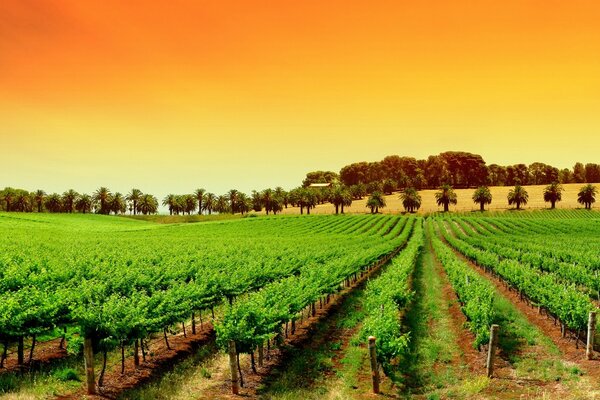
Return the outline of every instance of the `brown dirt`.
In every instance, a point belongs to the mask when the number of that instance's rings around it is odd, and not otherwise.
[[[32,369],[36,369],[40,367],[51,363],[56,360],[64,358],[68,356],[66,349],[60,349],[59,346],[61,339],[60,338],[52,340],[36,343],[33,355]],[[20,368],[17,362],[17,353],[15,348],[14,352],[10,352],[4,364],[4,368],[0,369],[0,374],[19,371]],[[24,353],[25,363],[25,369],[28,369],[29,349],[27,348]]]
[[[150,351],[146,356],[146,361],[144,362],[140,353],[140,367],[135,369],[133,356],[126,357],[125,364],[125,373],[121,376],[121,363],[117,363],[108,368],[105,374],[103,387],[98,390],[98,395],[92,396],[86,395],[84,386],[76,392],[66,395],[60,395],[54,398],[64,400],[87,399],[114,399],[122,393],[139,385],[155,378],[181,360],[193,354],[198,348],[214,339],[214,330],[211,323],[205,322],[202,331],[198,323],[196,334],[192,336],[190,328],[186,338],[182,333],[168,338],[171,350],[167,349],[163,340],[157,339],[150,344]],[[102,365],[95,365],[96,378],[98,376]]]

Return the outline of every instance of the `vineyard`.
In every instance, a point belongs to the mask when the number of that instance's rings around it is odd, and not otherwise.
[[[395,398],[498,398],[541,397],[560,392],[563,398],[594,398],[599,392],[600,362],[596,347],[594,317],[600,301],[600,215],[593,211],[559,209],[536,212],[437,214],[426,217],[394,215],[340,215],[252,217],[196,223],[158,224],[150,221],[98,215],[0,214],[0,397],[64,399],[93,398],[235,398],[237,394],[253,398],[370,398],[373,391]]]

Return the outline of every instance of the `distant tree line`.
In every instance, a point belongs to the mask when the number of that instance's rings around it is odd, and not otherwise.
[[[166,207],[171,215],[193,214],[234,213],[246,214],[251,211],[271,213],[276,214],[291,205],[300,208],[301,214],[308,213],[319,204],[331,202],[343,211],[345,206],[349,206],[352,201],[351,194],[341,187],[334,191],[300,187],[287,191],[280,187],[266,189],[262,191],[252,191],[250,195],[233,189],[222,195],[216,195],[200,188],[189,194],[169,194],[162,201],[162,205]],[[92,194],[81,194],[71,189],[61,194],[56,193],[48,194],[42,190],[31,192],[21,189],[7,187],[0,191],[0,211],[30,212],[71,213],[124,214],[141,215],[156,214],[159,210],[159,202],[157,198],[138,189],[132,189],[126,196],[118,192],[112,193],[107,187],[101,187]]]
[[[514,186],[509,203],[519,208],[527,202],[527,193],[523,186],[531,184],[551,185],[552,190],[543,198],[553,206],[561,199],[562,183],[587,183],[600,182],[600,165],[576,163],[572,169],[560,169],[540,162],[507,166],[492,164],[488,166],[480,155],[464,152],[445,152],[420,161],[412,157],[389,156],[378,162],[360,162],[344,166],[339,173],[331,171],[314,171],[307,174],[300,187],[287,191],[280,187],[259,191],[255,190],[248,194],[233,189],[222,195],[217,195],[200,188],[189,194],[169,194],[162,201],[162,205],[168,209],[171,215],[189,214],[236,213],[245,214],[251,211],[276,214],[291,205],[300,208],[301,214],[308,214],[319,204],[332,203],[336,214],[342,212],[356,200],[360,200],[367,196],[366,206],[374,214],[386,207],[385,196],[400,190],[400,198],[405,209],[410,213],[420,209],[421,198],[417,190],[428,189],[440,189],[436,194],[436,202],[447,212],[450,204],[456,204],[455,188],[477,188],[472,199],[484,210],[484,206],[491,203],[491,194],[487,186]],[[159,210],[158,198],[134,188],[126,195],[102,187],[91,194],[80,194],[71,189],[61,194],[56,193],[46,194],[42,189],[32,192],[7,187],[0,192],[0,210],[9,211],[29,212],[123,214],[156,214]],[[580,198],[580,203],[589,209],[595,200],[596,188],[587,184],[587,194]],[[328,187],[310,187],[317,183],[327,183]]]
[[[128,211],[133,214],[141,214],[145,215],[158,213],[158,200],[152,195],[143,193],[137,189],[133,189],[126,196],[118,192],[112,193],[107,187],[101,187],[91,194],[81,194],[71,189],[62,194],[54,193],[48,194],[42,190],[31,192],[21,189],[7,187],[0,191],[0,210],[22,212],[80,213],[115,214],[123,214]]]
[[[447,184],[455,188],[474,188],[482,186],[546,185],[555,182],[564,184],[569,183],[600,183],[600,164],[577,162],[572,169],[562,169],[540,162],[535,162],[529,165],[519,164],[504,166],[496,164],[487,165],[480,155],[464,152],[449,151],[420,160],[412,157],[403,157],[396,155],[387,156],[383,160],[374,162],[359,162],[344,166],[338,174],[332,171],[316,171],[308,173],[302,184],[305,188],[314,183],[327,182],[332,184],[340,183],[351,188],[359,186],[368,193],[379,191],[389,194],[393,191],[406,188],[425,189],[435,189]]]

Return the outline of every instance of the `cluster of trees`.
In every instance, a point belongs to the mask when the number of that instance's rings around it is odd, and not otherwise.
[[[42,190],[31,192],[21,189],[7,187],[0,191],[0,210],[23,212],[36,212],[66,213],[81,212],[79,213],[122,214],[128,211],[134,214],[155,214],[158,210],[158,200],[152,195],[143,193],[137,189],[133,189],[126,196],[118,192],[112,193],[107,187],[100,187],[92,194],[79,193],[72,189],[66,191],[62,194],[54,193],[48,194]]]
[[[589,163],[585,165],[579,162],[571,169],[560,169],[544,163],[536,162],[529,165],[523,164],[504,166],[496,164],[487,165],[480,155],[464,152],[449,151],[420,160],[413,157],[403,157],[396,155],[388,156],[378,162],[359,162],[344,166],[338,174],[331,171],[316,171],[308,173],[302,184],[306,187],[313,183],[340,183],[349,187],[362,186],[367,193],[378,191],[389,192],[410,187],[417,189],[434,189],[446,184],[459,188],[486,186],[543,185],[554,183],[600,183],[600,164]]]

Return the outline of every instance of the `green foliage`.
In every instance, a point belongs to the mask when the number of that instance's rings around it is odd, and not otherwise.
[[[95,351],[109,350],[121,344],[132,345],[133,341],[187,320],[192,313],[208,309],[224,301],[232,301],[244,293],[265,289],[254,293],[278,294],[271,299],[249,296],[259,304],[235,302],[230,315],[220,328],[239,341],[241,349],[277,330],[273,322],[294,315],[309,301],[314,301],[320,295],[334,291],[341,280],[398,246],[405,219],[395,216],[350,216],[342,219],[329,216],[310,218],[287,217],[242,219],[201,224],[159,225],[137,220],[78,215],[20,214],[0,218],[0,338],[13,342],[21,336],[33,336],[68,327],[68,352],[76,354],[80,352],[83,337],[92,337]],[[268,310],[265,315],[256,312],[260,305]],[[287,284],[301,283],[293,292]],[[98,197],[109,195],[103,190],[98,190]],[[306,296],[293,297],[297,291]]]
[[[385,236],[391,239],[378,245],[357,248],[342,257],[323,266],[316,260],[300,269],[299,274],[271,283],[235,302],[226,310],[223,320],[216,325],[217,341],[221,348],[226,348],[229,340],[235,340],[237,352],[248,352],[268,339],[281,332],[283,324],[298,317],[304,308],[326,295],[338,291],[342,282],[376,262],[409,239],[414,220],[410,219],[406,224],[395,224]],[[344,225],[348,221],[343,221],[340,225]],[[398,343],[390,343],[392,347]],[[361,232],[354,232],[360,236]]]
[[[457,229],[453,228],[454,235],[447,232],[443,224],[439,226],[446,239],[453,247],[478,264],[499,275],[513,287],[528,297],[533,303],[543,307],[565,324],[568,328],[577,331],[585,328],[589,311],[596,309],[590,299],[588,294],[583,293],[574,283],[578,276],[582,283],[586,281],[598,288],[598,279],[595,272],[586,276],[585,269],[550,259],[535,253],[535,247],[527,243],[527,239],[520,237],[507,241],[502,239],[504,235],[500,234],[498,240],[491,236],[484,239],[478,239],[475,233],[463,225],[465,230],[472,233],[472,237],[461,232]],[[585,223],[581,221],[576,222],[584,228]],[[553,224],[548,224],[545,231],[552,228]],[[598,229],[594,223],[590,229]],[[553,235],[552,239],[553,247],[556,239]],[[573,243],[571,251],[575,250]],[[548,247],[548,240],[544,247]],[[497,245],[493,242],[499,240]],[[536,224],[530,224],[533,228]]]
[[[413,230],[412,236],[406,247],[391,263],[378,278],[369,282],[365,291],[365,299],[364,304],[367,314],[361,333],[361,337],[364,342],[370,335],[377,338],[377,353],[378,361],[383,367],[386,374],[390,375],[392,363],[408,349],[409,334],[402,334],[400,315],[400,311],[404,310],[413,297],[413,293],[410,286],[410,280],[419,254],[423,245],[423,230],[421,224],[422,219],[418,219]]]
[[[75,370],[71,368],[61,368],[63,369],[58,369],[54,371],[53,375],[60,381],[64,382],[71,381],[79,381],[81,380],[76,370]]]
[[[458,258],[433,232],[433,223],[428,219],[428,227],[432,240],[432,244],[437,257],[444,267],[452,286],[458,297],[461,305],[461,309],[467,318],[467,327],[477,336],[473,346],[479,347],[489,341],[489,329],[495,318],[494,297],[494,290],[490,282],[484,279]]]

